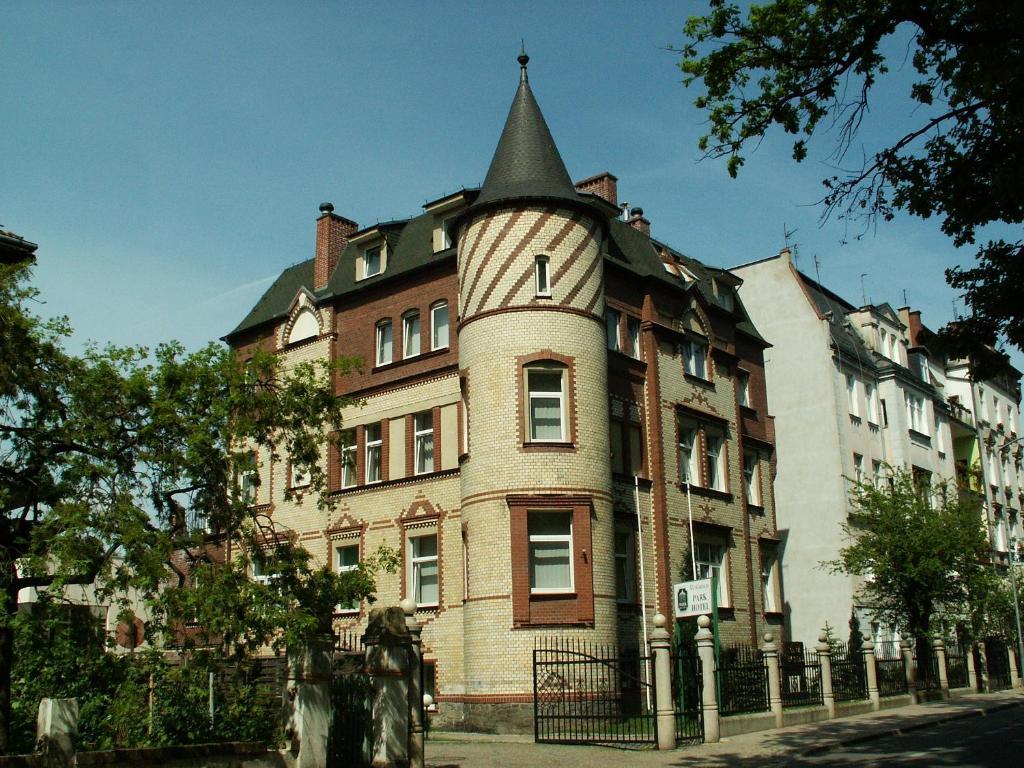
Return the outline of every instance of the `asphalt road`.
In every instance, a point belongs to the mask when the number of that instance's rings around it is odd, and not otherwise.
[[[829,752],[793,763],[798,766],[884,766],[888,767],[957,766],[963,768],[989,768],[1024,766],[1024,708],[1014,707],[979,717],[958,720],[892,737],[844,748],[840,751]]]

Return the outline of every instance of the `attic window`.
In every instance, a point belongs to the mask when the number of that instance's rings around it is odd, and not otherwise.
[[[288,335],[287,344],[294,344],[307,339],[318,337],[320,330],[319,323],[312,311],[308,309],[303,309],[297,316]]]
[[[734,311],[734,301],[732,292],[730,288],[717,280],[713,280],[716,301],[720,306],[729,311]]]
[[[366,249],[364,253],[363,260],[363,277],[366,278],[379,274],[382,270],[381,246],[377,246]]]

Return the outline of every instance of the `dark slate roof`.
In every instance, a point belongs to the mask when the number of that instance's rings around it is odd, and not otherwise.
[[[506,122],[475,206],[506,200],[526,198],[562,199],[577,202],[583,200],[576,191],[530,87],[524,64],[519,86],[510,108]]]
[[[836,348],[862,365],[875,369],[885,358],[880,358],[876,362],[876,357],[863,341],[847,323],[847,314],[858,309],[831,291],[802,273],[797,272],[818,311],[829,319],[831,335]]]
[[[262,324],[266,322],[286,315],[291,304],[299,291],[304,287],[312,292],[314,260],[310,259],[287,268],[268,289],[237,327],[227,335],[229,337]]]

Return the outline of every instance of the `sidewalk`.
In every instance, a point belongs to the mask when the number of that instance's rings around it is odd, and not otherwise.
[[[959,719],[980,716],[993,711],[1024,705],[1024,692],[1004,691],[998,693],[973,695],[946,702],[933,702],[829,721],[735,736],[719,743],[685,747],[663,753],[650,749],[588,746],[535,744],[531,736],[502,736],[482,734],[434,733],[427,742],[426,763],[429,768],[522,768],[553,765],[559,768],[593,768],[604,764],[624,768],[659,766],[736,766],[780,765],[783,758],[794,759]]]

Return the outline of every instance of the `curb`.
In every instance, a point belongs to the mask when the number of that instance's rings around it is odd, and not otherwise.
[[[881,739],[900,735],[953,721],[980,716],[1024,705],[1024,700],[1005,702],[988,707],[974,708],[937,717],[921,722],[912,723],[901,727],[884,729],[867,734],[834,740],[816,746],[800,752],[800,756],[811,756],[826,753],[842,747],[851,746]]]

